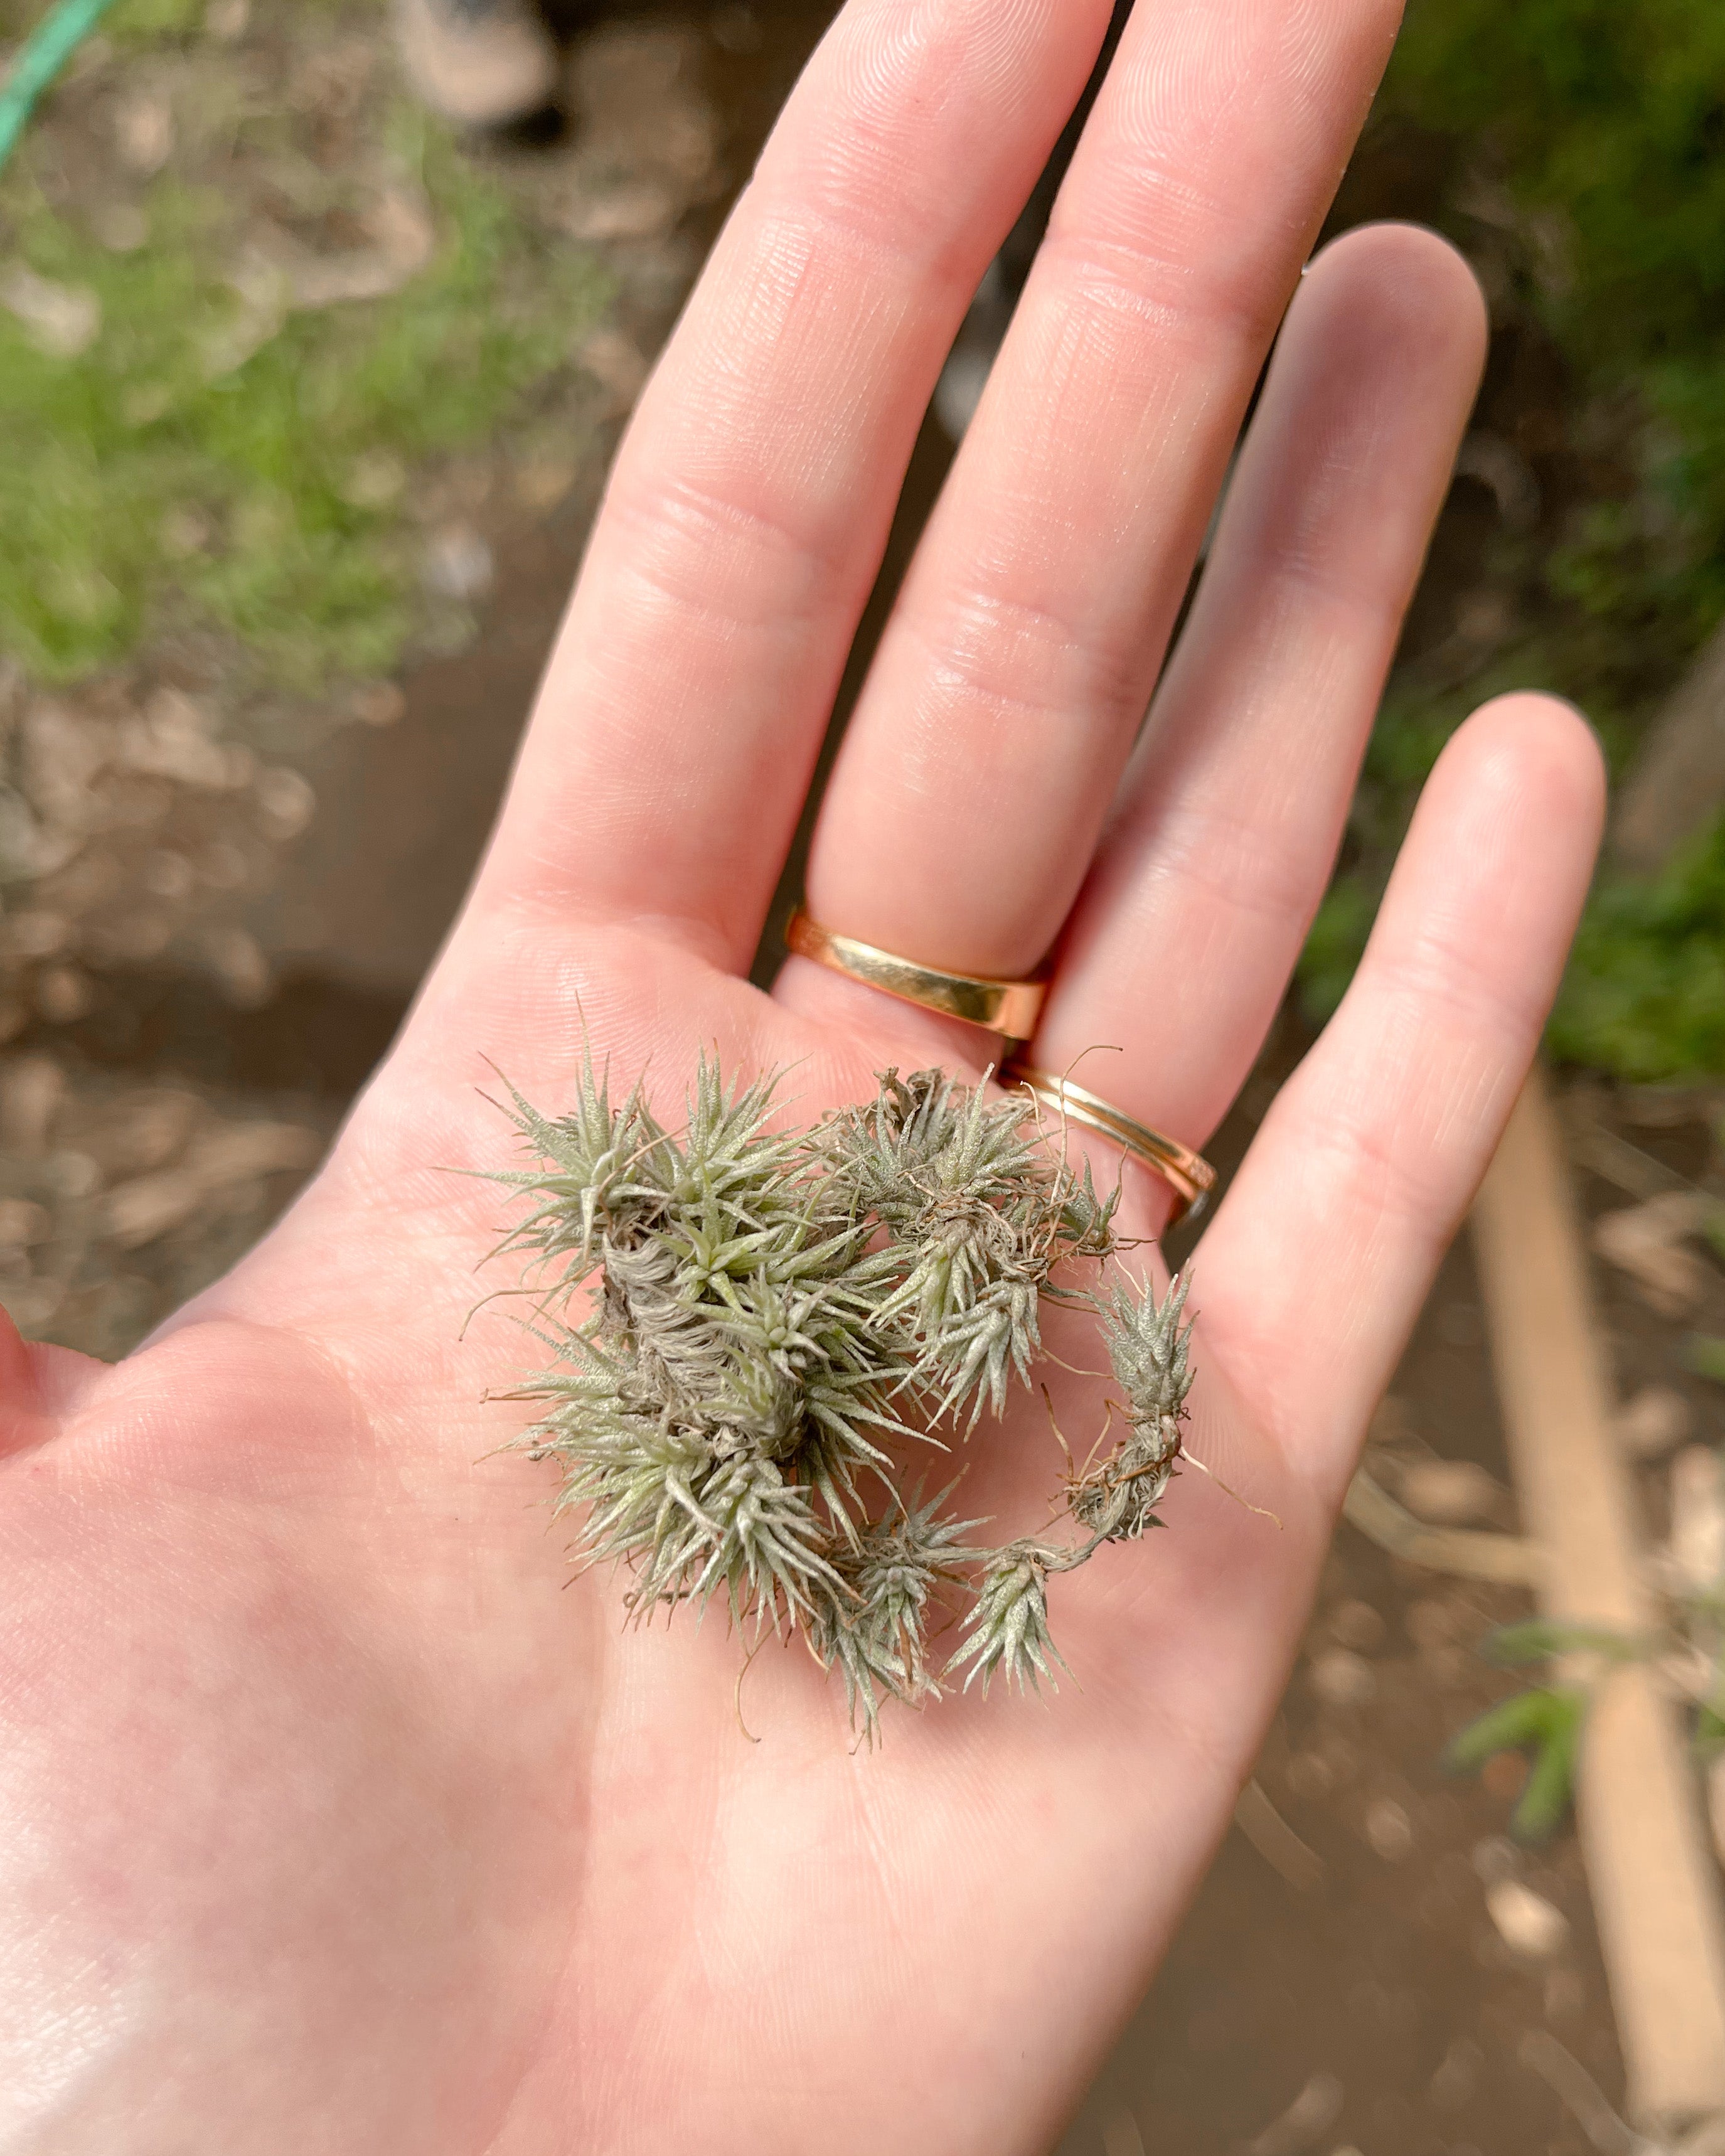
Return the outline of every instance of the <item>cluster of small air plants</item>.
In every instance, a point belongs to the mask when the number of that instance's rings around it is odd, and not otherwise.
[[[921,1704],[953,1677],[1035,1686],[1059,1659],[1048,1630],[1048,1578],[1149,1527],[1177,1466],[1189,1374],[1183,1281],[1160,1302],[1102,1270],[1117,1250],[1116,1194],[1101,1198],[1022,1092],[992,1101],[936,1071],[880,1074],[875,1097],[799,1131],[775,1127],[773,1079],[729,1089],[704,1059],[677,1134],[654,1119],[639,1085],[619,1102],[588,1064],[571,1111],[552,1120],[514,1096],[513,1116],[535,1165],[503,1177],[529,1207],[501,1248],[527,1255],[537,1334],[557,1359],[513,1394],[544,1406],[523,1444],[565,1470],[557,1508],[577,1512],[579,1555],[623,1568],[631,1615],[721,1596],[747,1635],[798,1632],[823,1666],[842,1676],[853,1720],[871,1738],[886,1699]],[[929,1499],[902,1462],[964,1439],[1033,1377],[1045,1301],[1096,1312],[1121,1395],[1112,1450],[1069,1473],[1056,1529],[999,1548],[967,1539],[981,1523],[950,1516],[950,1488]],[[941,1664],[929,1635],[956,1608],[964,1618],[957,1649]]]

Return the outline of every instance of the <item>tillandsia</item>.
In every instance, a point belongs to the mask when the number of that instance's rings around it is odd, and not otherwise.
[[[721,1597],[745,1635],[797,1634],[844,1686],[853,1722],[872,1739],[885,1702],[932,1701],[949,1681],[1037,1687],[1060,1663],[1049,1630],[1048,1580],[1150,1527],[1177,1469],[1190,1373],[1185,1281],[1160,1300],[1106,1268],[1120,1250],[1117,1192],[1101,1196],[1020,1092],[993,1099],[937,1071],[879,1073],[875,1096],[798,1131],[781,1127],[773,1078],[732,1086],[703,1058],[678,1132],[655,1120],[638,1084],[620,1101],[588,1060],[571,1110],[550,1118],[512,1093],[512,1113],[533,1164],[499,1176],[527,1206],[501,1247],[526,1258],[538,1336],[556,1359],[511,1394],[542,1408],[521,1443],[564,1470],[557,1509],[578,1514],[578,1556],[622,1569],[632,1617]],[[928,1498],[913,1470],[919,1457],[963,1441],[1034,1379],[1045,1305],[1094,1312],[1120,1394],[1112,1446],[1070,1472],[1050,1528],[998,1549],[971,1538],[984,1523],[955,1517],[951,1486]],[[963,1616],[957,1648],[942,1662],[931,1636],[946,1615]]]

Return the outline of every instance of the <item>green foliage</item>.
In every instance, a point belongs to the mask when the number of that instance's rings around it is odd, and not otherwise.
[[[1657,1080],[1702,1073],[1725,1067],[1725,822],[1682,851],[1659,877],[1648,881],[1608,880],[1597,891],[1583,923],[1552,1024],[1551,1043],[1558,1055],[1639,1080]]]
[[[1455,1772],[1472,1771],[1498,1753],[1519,1750],[1532,1754],[1529,1775],[1512,1820],[1512,1831],[1521,1840],[1537,1842],[1548,1838],[1567,1815],[1573,1795],[1575,1761],[1588,1705],[1587,1693],[1573,1689],[1534,1688],[1512,1697],[1481,1715],[1451,1741],[1445,1763]]]
[[[186,45],[203,33],[209,13],[209,0],[116,0],[100,21],[99,34],[105,42],[125,49],[136,48],[157,51],[167,45]],[[9,44],[21,39],[46,16],[50,0],[0,0],[0,36]],[[327,14],[334,13],[338,0],[297,0],[298,8]]]
[[[43,351],[14,316],[0,311],[0,420],[9,449],[0,477],[0,644],[40,679],[69,679],[123,658],[172,607],[238,636],[275,684],[311,692],[334,676],[374,675],[393,668],[420,615],[417,558],[398,506],[369,503],[352,478],[364,459],[413,462],[485,440],[528,388],[566,364],[572,342],[606,300],[605,281],[586,259],[540,245],[494,185],[416,114],[393,122],[397,163],[423,182],[439,230],[434,260],[388,296],[291,313],[247,358],[225,365],[220,353],[244,335],[246,301],[228,280],[239,241],[228,203],[164,173],[146,192],[150,241],[131,254],[105,249],[36,191],[23,155],[0,187],[0,211],[14,231],[16,255],[36,275],[96,298],[103,326],[86,349],[69,357]],[[182,562],[165,558],[164,530],[190,514],[215,535],[208,549]]]
[[[1594,391],[1631,395],[1656,424],[1648,442],[1645,501],[1600,513],[1558,571],[1584,606],[1632,624],[1651,605],[1671,637],[1692,644],[1725,608],[1725,13],[1708,0],[1531,0],[1508,10],[1487,0],[1414,0],[1384,89],[1385,107],[1449,137],[1465,137],[1503,177],[1512,198],[1532,218],[1538,249],[1525,295]]]
[[[1419,131],[1425,166],[1450,171],[1442,220],[1464,248],[1487,247],[1507,266],[1498,317],[1538,321],[1562,357],[1575,428],[1599,436],[1585,474],[1593,497],[1570,511],[1554,545],[1502,536],[1480,571],[1497,590],[1514,593],[1522,633],[1486,670],[1439,686],[1407,669],[1392,689],[1369,749],[1342,874],[1318,915],[1301,966],[1301,1000],[1314,1020],[1333,1010],[1358,961],[1417,788],[1466,711],[1501,689],[1535,686],[1571,696],[1589,711],[1620,766],[1666,687],[1725,612],[1725,12],[1708,0],[1532,0],[1510,9],[1487,0],[1413,0],[1376,109],[1380,125]],[[1725,1069],[1725,886],[1718,835],[1651,886],[1608,885],[1591,905],[1553,1033],[1555,1052],[1627,1077],[1662,1078]]]
[[[1298,981],[1301,1008],[1314,1024],[1322,1024],[1337,1009],[1363,952],[1376,911],[1378,896],[1360,876],[1346,875],[1337,879],[1327,891],[1312,925],[1299,962]]]
[[[524,1442],[563,1465],[560,1509],[578,1510],[582,1555],[625,1569],[632,1614],[720,1597],[746,1632],[799,1631],[824,1668],[839,1672],[853,1720],[872,1737],[883,1702],[937,1698],[948,1673],[1034,1687],[1059,1661],[1048,1630],[1047,1577],[1083,1563],[1103,1543],[1142,1534],[1176,1471],[1189,1372],[1183,1283],[1161,1301],[1113,1281],[1104,1294],[1084,1281],[1114,1253],[1113,1207],[1042,1133],[1028,1095],[992,1102],[936,1071],[880,1074],[875,1096],[800,1132],[776,1128],[773,1083],[729,1089],[704,1060],[679,1135],[655,1120],[639,1086],[614,1103],[606,1078],[586,1065],[570,1111],[548,1119],[516,1096],[511,1109],[534,1164],[499,1177],[527,1207],[501,1247],[526,1260],[541,1337],[557,1359],[522,1388],[545,1411]],[[904,1490],[901,1459],[967,1435],[1029,1378],[1040,1348],[1039,1308],[1047,1298],[1097,1312],[1119,1385],[1124,1435],[1106,1457],[1070,1481],[1066,1511],[1081,1538],[990,1549],[965,1539],[975,1526]],[[964,1641],[937,1676],[927,1645],[942,1600],[970,1596]],[[571,1300],[590,1281],[598,1291],[578,1314]]]
[[[1657,1644],[1608,1629],[1549,1619],[1537,1619],[1498,1627],[1482,1642],[1479,1651],[1487,1661],[1508,1668],[1560,1655],[1585,1653],[1615,1661],[1635,1661],[1656,1650]]]
[[[1414,0],[1389,74],[1387,101],[1432,128],[1487,136],[1527,201],[1563,208],[1577,235],[1567,276],[1553,278],[1549,304],[1584,348],[1604,362],[1635,363],[1651,348],[1699,344],[1725,324],[1725,19],[1705,0],[1529,0],[1507,12],[1486,0]]]
[[[1696,1697],[1695,1751],[1705,1761],[1725,1743],[1725,1581],[1702,1589],[1669,1588],[1664,1629],[1638,1635],[1602,1625],[1540,1618],[1497,1628],[1480,1645],[1484,1658],[1505,1667],[1560,1656],[1579,1657],[1584,1681],[1557,1687],[1534,1687],[1502,1702],[1462,1730],[1448,1747],[1445,1763],[1455,1771],[1471,1771],[1501,1753],[1522,1750],[1532,1755],[1529,1775],[1511,1824],[1522,1840],[1543,1840],[1561,1824],[1571,1804],[1580,1735],[1594,1685],[1615,1666],[1655,1664],[1671,1653],[1692,1666],[1698,1656],[1704,1675]]]
[[[105,24],[105,33],[116,43],[157,46],[166,40],[192,36],[201,26],[207,10],[206,0],[119,0]]]

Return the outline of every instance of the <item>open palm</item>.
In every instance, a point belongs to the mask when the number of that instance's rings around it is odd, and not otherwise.
[[[568,1574],[547,1468],[496,1450],[526,1411],[497,1403],[524,1350],[501,1314],[462,1327],[504,1207],[495,1189],[448,1171],[511,1165],[511,1132],[481,1095],[490,1058],[542,1108],[567,1105],[587,1038],[670,1120],[703,1046],[739,1075],[788,1064],[802,1115],[868,1094],[881,1065],[983,1070],[997,1045],[794,959],[768,997],[745,981],[922,410],[969,295],[1076,98],[1105,28],[1107,0],[851,0],[798,91],[636,415],[488,863],[435,977],[314,1186],[250,1259],[116,1369],[0,1339],[1,2143],[8,2151],[548,2156],[557,2151],[1025,2151],[1045,2144],[1144,1983],[1225,1823],[1277,1695],[1358,1435],[1526,1070],[1590,866],[1601,781],[1585,727],[1547,700],[1504,700],[1464,727],[1431,778],[1363,967],[1341,1012],[1274,1108],[1199,1252],[1193,1449],[1283,1523],[1280,1532],[1189,1474],[1165,1507],[1173,1533],[1108,1549],[1052,1590],[1055,1628],[1074,1674],[1053,1699],[953,1697],[854,1753],[840,1691],[801,1652],[761,1655],[737,1717],[737,1644],[719,1620],[625,1631],[615,1582]],[[1328,872],[1370,718],[1473,389],[1484,329],[1466,269],[1433,237],[1393,228],[1358,232],[1299,271],[1394,32],[1386,0],[1139,0],[1004,352],[898,604],[823,808],[809,873],[811,911],[851,935],[952,970],[1012,978],[1058,954],[1035,1061],[1079,1075],[1137,1117],[1201,1144],[1251,1065]],[[1060,1464],[1040,1408],[978,1435],[965,1509],[1034,1517]],[[1163,652],[1267,346],[1281,337],[1176,649]],[[1131,1168],[1131,1224],[1153,1233],[1163,1198]],[[1101,1413],[1069,1378],[1061,1415]]]

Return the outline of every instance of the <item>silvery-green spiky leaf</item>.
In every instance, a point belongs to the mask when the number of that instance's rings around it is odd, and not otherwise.
[[[505,1172],[495,1179],[533,1194],[536,1202],[531,1213],[512,1230],[502,1248],[533,1251],[544,1259],[571,1260],[571,1286],[592,1270],[600,1230],[636,1228],[660,1211],[661,1196],[649,1170],[663,1133],[647,1111],[638,1085],[619,1109],[610,1104],[608,1075],[596,1075],[588,1055],[583,1058],[574,1108],[560,1118],[546,1118],[510,1087],[515,1122],[542,1166],[529,1171]]]
[[[903,1277],[882,1312],[911,1326],[919,1348],[918,1377],[937,1417],[975,1421],[985,1404],[999,1414],[1013,1378],[1025,1382],[1040,1346],[1039,1301],[1063,1259],[1101,1256],[1111,1246],[1111,1207],[1097,1201],[1087,1175],[1078,1179],[1030,1125],[1025,1098],[1015,1096],[992,1104],[935,1070],[903,1079],[885,1073],[875,1102],[829,1118],[823,1128],[835,1187],[850,1191],[854,1209],[881,1223],[904,1257]]]
[[[938,1697],[938,1686],[927,1666],[926,1632],[931,1599],[941,1584],[957,1581],[966,1553],[963,1537],[977,1523],[942,1517],[939,1498],[870,1525],[851,1548],[834,1552],[834,1563],[843,1588],[819,1601],[809,1631],[810,1647],[824,1667],[840,1671],[854,1725],[860,1718],[865,1735],[872,1740],[883,1699],[891,1697],[912,1706]]]
[[[1042,1679],[1055,1686],[1051,1662],[1065,1666],[1053,1644],[1048,1625],[1047,1581],[1050,1570],[1064,1568],[1064,1553],[1035,1543],[1020,1541],[999,1553],[984,1572],[976,1602],[966,1620],[968,1635],[947,1666],[950,1674],[969,1664],[964,1689],[980,1679],[985,1693],[997,1673],[1020,1691],[1038,1689]]]
[[[1189,1276],[1183,1276],[1172,1281],[1168,1296],[1158,1305],[1153,1289],[1147,1286],[1140,1295],[1118,1281],[1113,1285],[1111,1304],[1104,1305],[1104,1337],[1114,1373],[1125,1395],[1129,1419],[1137,1425],[1158,1425],[1179,1415],[1192,1381],[1189,1363],[1190,1326],[1183,1322],[1189,1288]]]
[[[636,1592],[644,1599],[691,1598],[702,1606],[717,1587],[724,1586],[733,1619],[778,1625],[781,1612],[791,1622],[806,1619],[815,1582],[829,1583],[834,1574],[824,1553],[831,1539],[814,1515],[807,1491],[788,1481],[771,1460],[744,1455],[719,1461],[692,1489],[699,1511],[696,1517],[708,1546],[697,1574],[693,1556],[672,1570],[644,1573]]]

